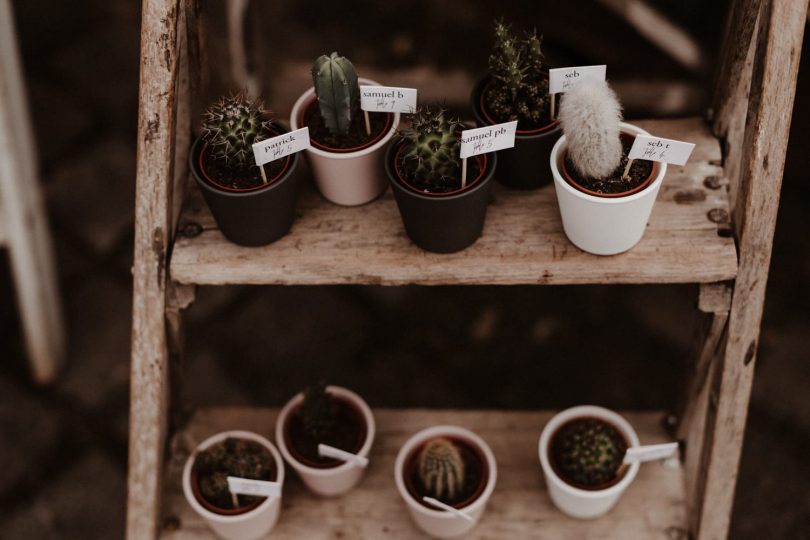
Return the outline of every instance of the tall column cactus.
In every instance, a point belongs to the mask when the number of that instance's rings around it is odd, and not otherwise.
[[[465,464],[457,447],[453,442],[445,438],[437,438],[428,442],[422,449],[418,458],[418,471],[420,480],[428,495],[444,502],[453,501],[460,495],[463,488],[465,477]]]
[[[567,141],[568,156],[576,171],[587,179],[602,179],[614,172],[621,162],[622,156],[622,145],[620,135],[621,107],[615,94],[604,80],[584,80],[575,85],[565,93],[560,108],[559,119]]]
[[[347,58],[339,56],[337,52],[332,52],[330,56],[322,55],[314,63],[312,69],[312,77],[321,115],[329,131],[335,136],[342,136],[348,134],[353,116],[359,105],[360,92],[357,73],[353,65]]]

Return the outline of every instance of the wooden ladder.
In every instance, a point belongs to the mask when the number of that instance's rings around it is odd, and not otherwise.
[[[554,510],[541,483],[536,453],[537,435],[551,412],[420,410],[376,410],[379,434],[366,480],[342,499],[315,499],[294,483],[285,487],[285,507],[274,538],[346,538],[412,537],[415,533],[392,482],[395,451],[410,432],[435,422],[456,422],[478,431],[489,441],[504,471],[488,512],[472,537],[523,538],[539,527],[549,536],[588,536],[598,531],[620,538],[687,537],[717,539],[727,536],[748,408],[808,0],[737,0],[732,3],[718,73],[711,117],[636,122],[657,135],[696,142],[689,165],[670,168],[643,241],[624,255],[598,258],[575,249],[564,236],[551,188],[520,194],[497,188],[482,239],[460,254],[438,256],[415,249],[405,236],[391,194],[361,209],[334,207],[310,191],[298,202],[301,215],[288,236],[265,248],[244,248],[225,241],[188,175],[187,157],[205,78],[199,0],[143,0],[137,181],[127,537],[131,538],[211,538],[211,533],[183,500],[178,474],[184,459],[201,438],[225,428],[243,428],[270,434],[277,410],[256,408],[215,408],[196,411],[190,420],[170,426],[170,378],[182,351],[182,312],[194,299],[195,286],[233,283],[289,285],[348,284],[508,284],[699,283],[698,308],[704,319],[691,378],[679,415],[669,416],[669,430],[661,426],[662,412],[628,412],[644,444],[670,440],[674,433],[685,445],[681,467],[646,466],[617,509],[598,522],[570,520]]]

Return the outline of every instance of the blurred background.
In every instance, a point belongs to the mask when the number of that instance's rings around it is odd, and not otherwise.
[[[696,318],[696,286],[444,287],[237,287],[199,288],[196,301],[187,312],[187,356],[183,366],[182,408],[214,404],[282,405],[296,390],[320,377],[358,390],[374,406],[558,408],[589,401],[615,408],[673,408],[684,384]],[[67,365],[53,386],[38,388],[28,374],[7,253],[0,253],[0,539],[122,538],[125,511],[132,254],[139,61],[140,4],[130,0],[16,0],[12,1],[39,150],[41,175],[55,245],[69,341]],[[626,118],[704,115],[709,104],[713,71],[722,34],[727,1],[661,0],[651,3],[666,26],[634,25],[623,15],[623,1],[568,1],[450,2],[419,0],[404,2],[283,0],[253,3],[245,30],[250,44],[247,61],[269,107],[283,117],[308,83],[308,66],[317,55],[336,50],[353,60],[361,74],[393,84],[419,87],[422,101],[442,101],[465,118],[470,87],[486,66],[493,18],[502,17],[517,30],[537,27],[550,65],[608,64],[608,77],[623,101]],[[805,210],[810,202],[810,53],[805,39],[750,414],[731,532],[731,538],[810,538],[810,331],[810,288],[800,285],[810,277],[810,239]],[[222,2],[209,2],[211,97],[232,89]]]

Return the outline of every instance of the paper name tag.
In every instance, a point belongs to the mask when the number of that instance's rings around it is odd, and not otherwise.
[[[670,163],[678,165],[685,165],[693,150],[695,145],[691,143],[649,136],[637,135],[630,151],[628,155],[629,159],[640,159]]]
[[[305,127],[300,129],[274,137],[260,141],[252,145],[255,161],[257,166],[261,166],[267,163],[300,151],[310,147],[309,128]]]
[[[592,66],[584,66],[549,69],[549,93],[553,94],[565,92],[575,84],[583,80],[600,80],[604,81],[606,77],[606,65],[596,65]]]
[[[281,497],[281,486],[278,482],[262,481],[229,476],[228,475],[227,480],[229,489],[231,493],[235,494],[270,497]]]
[[[514,147],[517,127],[517,121],[513,121],[505,123],[462,131],[460,138],[461,145],[460,152],[460,157],[463,159],[476,155]]]
[[[360,87],[360,105],[362,110],[376,112],[389,112],[412,113],[416,110],[417,104],[417,89],[411,88],[390,87],[382,86],[368,86],[364,85]]]
[[[369,462],[368,458],[347,452],[337,448],[323,444],[318,444],[318,452],[321,457],[328,457],[352,463],[362,468],[366,468]]]
[[[678,451],[679,446],[676,441],[675,443],[667,443],[637,447],[632,447],[627,449],[624,459],[624,463],[631,463],[636,461],[641,462],[670,458]]]

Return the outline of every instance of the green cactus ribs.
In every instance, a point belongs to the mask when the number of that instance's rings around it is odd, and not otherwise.
[[[551,122],[549,108],[548,77],[541,46],[541,39],[534,31],[526,32],[521,39],[513,35],[509,26],[502,21],[496,21],[494,25],[495,42],[488,61],[492,82],[484,90],[483,98],[485,109],[496,123],[518,120],[520,130],[529,131],[543,128]]]
[[[551,463],[556,473],[564,480],[573,486],[588,490],[595,490],[607,488],[620,480],[625,470],[622,465],[628,445],[624,437],[616,427],[601,419],[586,417],[572,420],[562,425],[552,437],[551,444]]]
[[[429,496],[456,507],[463,507],[473,501],[483,489],[483,484],[486,474],[483,457],[465,441],[452,437],[436,437],[425,442],[409,459],[411,471],[405,471],[408,479],[408,489],[419,502],[428,506],[422,499],[423,496]]]
[[[350,452],[355,453],[359,451],[366,439],[367,429],[362,413],[349,402],[331,395],[326,389],[326,383],[320,382],[304,390],[304,402],[292,412],[285,428],[285,437],[288,437],[287,446],[299,461],[315,468],[328,468],[342,465],[343,461],[320,457],[318,453],[318,444],[324,444]]]
[[[432,108],[421,106],[412,116],[410,126],[400,131],[401,148],[398,154],[396,166],[405,181],[418,191],[438,194],[451,192],[461,189],[461,161],[459,157],[460,143],[458,134],[464,127],[459,121],[450,117],[444,109],[436,107]],[[479,176],[481,172],[479,159],[468,159],[468,183]]]
[[[236,510],[227,482],[228,476],[259,480],[276,480],[275,462],[269,451],[262,445],[254,441],[232,438],[228,438],[212,446],[199,453],[195,460],[192,474],[196,475],[200,493],[207,503],[217,508],[225,510]],[[240,495],[238,498],[239,508],[251,507],[263,500],[263,497]]]
[[[209,179],[219,186],[232,189],[250,189],[264,184],[259,170],[255,163],[252,148],[253,144],[276,134],[278,130],[274,128],[268,112],[259,100],[250,100],[241,92],[221,99],[209,107],[203,115],[202,135],[207,145],[203,159],[204,172]],[[282,159],[264,165],[268,178],[274,178],[281,172],[286,162]]]
[[[565,156],[565,171],[574,183],[596,193],[605,194],[621,194],[637,188],[651,177],[655,164],[651,161],[638,159],[634,160],[629,173],[629,179],[624,178],[624,169],[627,163],[627,158],[635,137],[623,132],[621,136],[623,152],[621,160],[618,167],[607,178],[595,179],[586,178],[579,174],[568,156]]]

